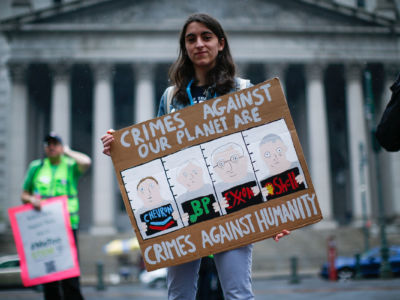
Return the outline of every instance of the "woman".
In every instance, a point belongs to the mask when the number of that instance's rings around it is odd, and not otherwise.
[[[171,68],[169,76],[173,86],[167,89],[162,96],[158,112],[159,116],[218,96],[251,86],[250,82],[239,78],[235,78],[235,66],[231,55],[227,38],[225,33],[218,21],[206,14],[193,14],[187,19],[180,34],[180,50],[178,58]],[[225,300],[236,299],[246,300],[254,298],[251,286],[251,276],[252,244],[243,247],[216,254],[214,258],[224,294]],[[201,259],[168,268],[167,282],[168,286],[168,299],[190,300],[195,299],[200,261]],[[108,134],[102,137],[104,148],[103,153],[110,155],[110,145],[113,140],[112,135]],[[277,241],[285,235],[289,234],[289,231],[285,230],[273,238]]]

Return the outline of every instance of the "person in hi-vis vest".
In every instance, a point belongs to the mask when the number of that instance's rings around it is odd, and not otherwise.
[[[46,158],[32,161],[25,176],[21,198],[24,203],[31,203],[36,209],[40,210],[42,201],[52,197],[63,196],[68,196],[68,200],[67,204],[76,245],[78,246],[77,236],[77,232],[79,225],[79,210],[78,187],[78,181],[80,177],[91,165],[91,158],[85,154],[71,150],[67,145],[63,145],[61,137],[55,133],[52,132],[45,137],[44,143],[44,147]],[[44,299],[83,299],[80,289],[79,277],[75,277],[44,284]]]

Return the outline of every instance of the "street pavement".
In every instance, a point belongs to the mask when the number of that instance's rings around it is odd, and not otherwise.
[[[288,279],[257,279],[253,280],[253,288],[255,296],[255,300],[281,299],[285,300],[314,299],[328,299],[352,300],[356,299],[369,300],[400,300],[400,279],[381,280],[376,279],[351,280],[344,282],[331,282],[315,277],[308,277],[306,278],[300,278],[300,282],[296,284],[291,284]],[[139,283],[132,283],[110,286],[106,286],[106,290],[97,290],[95,286],[83,286],[83,293],[86,300],[156,300],[167,299],[166,288],[149,288],[144,286]],[[7,290],[0,290],[0,299],[5,300],[30,300],[43,299],[41,293],[30,289],[11,289]]]

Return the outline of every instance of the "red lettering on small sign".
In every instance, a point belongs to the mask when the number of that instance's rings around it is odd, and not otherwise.
[[[228,210],[234,207],[241,205],[239,204],[241,203],[245,203],[249,200],[254,196],[254,194],[251,188],[247,187],[243,187],[240,189],[227,191],[224,195],[224,196],[227,200],[229,204]]]

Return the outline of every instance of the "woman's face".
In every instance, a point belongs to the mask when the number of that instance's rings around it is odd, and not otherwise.
[[[217,55],[218,57],[218,52],[223,50],[225,43],[224,39],[219,40],[215,34],[203,24],[198,22],[192,22],[187,26],[185,34],[185,45],[186,51],[189,57],[192,62],[195,69],[204,69],[207,71],[211,69],[215,66]]]

